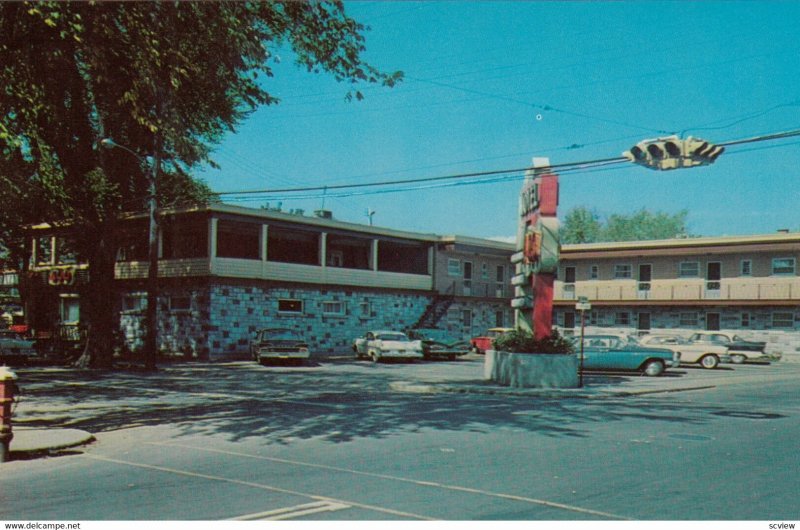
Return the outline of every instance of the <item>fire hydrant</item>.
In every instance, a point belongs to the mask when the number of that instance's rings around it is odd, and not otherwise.
[[[8,460],[10,452],[9,446],[13,436],[11,421],[12,409],[12,405],[15,401],[17,375],[5,366],[0,366],[0,464]]]

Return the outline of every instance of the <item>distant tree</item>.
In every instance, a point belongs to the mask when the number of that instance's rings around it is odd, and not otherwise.
[[[652,213],[644,208],[628,216],[617,214],[612,214],[604,221],[597,214],[592,212],[585,207],[579,205],[568,212],[564,219],[561,230],[561,241],[566,244],[581,243],[667,239],[689,236],[686,224],[688,212],[684,210],[671,214],[660,212]]]
[[[602,226],[598,215],[587,208],[583,206],[578,206],[568,212],[560,229],[561,241],[568,244],[589,243],[598,241]]]
[[[384,74],[362,60],[365,27],[346,15],[342,1],[285,1],[143,2],[8,2],[0,4],[0,198],[0,238],[12,262],[25,263],[23,225],[33,222],[68,222],[74,230],[76,251],[89,263],[91,286],[82,293],[82,320],[91,326],[91,365],[110,367],[113,335],[118,323],[113,308],[114,265],[120,230],[118,219],[122,212],[141,210],[146,203],[150,165],[146,155],[159,155],[162,166],[158,192],[159,205],[207,201],[212,195],[208,187],[191,177],[191,169],[202,162],[214,165],[210,148],[258,107],[279,102],[266,88],[277,46],[289,45],[299,66],[313,72],[326,71],[351,86],[345,97],[360,99],[359,82],[392,86],[402,77],[401,73]],[[107,137],[141,155],[139,159],[126,153],[98,150],[99,141]]]

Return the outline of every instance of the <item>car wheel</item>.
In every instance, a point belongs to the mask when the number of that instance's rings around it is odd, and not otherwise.
[[[731,355],[730,358],[733,364],[743,364],[745,360],[745,356],[740,354],[736,355]]]
[[[369,354],[373,363],[375,363],[379,362],[379,357],[375,351],[369,353]]]
[[[719,358],[715,355],[708,354],[704,356],[700,359],[700,363],[702,367],[708,369],[712,369],[716,368],[719,363]]]
[[[665,365],[663,361],[659,360],[648,360],[644,365],[642,371],[644,375],[649,376],[658,376],[662,374],[665,369]]]

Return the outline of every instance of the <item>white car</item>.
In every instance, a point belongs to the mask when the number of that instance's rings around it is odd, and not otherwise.
[[[703,368],[710,369],[716,368],[720,362],[729,362],[728,350],[727,347],[711,343],[693,343],[682,337],[671,335],[650,334],[638,338],[641,345],[652,347],[666,348],[681,354],[681,363],[700,364]]]
[[[411,360],[424,358],[421,340],[411,341],[406,334],[400,332],[379,330],[367,332],[364,337],[354,339],[353,348],[358,359],[366,357],[376,362],[386,359],[404,359]]]
[[[764,342],[746,340],[732,333],[721,331],[700,331],[693,334],[689,339],[692,343],[699,344],[713,344],[723,346],[727,348],[730,361],[736,364],[741,364],[747,361],[763,361],[769,359],[765,354],[766,343]]]

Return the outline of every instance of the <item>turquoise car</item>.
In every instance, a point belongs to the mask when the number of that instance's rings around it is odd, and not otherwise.
[[[584,370],[625,371],[636,371],[648,376],[659,376],[669,367],[674,368],[680,366],[680,353],[666,349],[646,347],[641,345],[632,337],[623,337],[612,335],[588,335],[584,336],[583,363]],[[575,351],[580,353],[580,338],[575,338]]]

